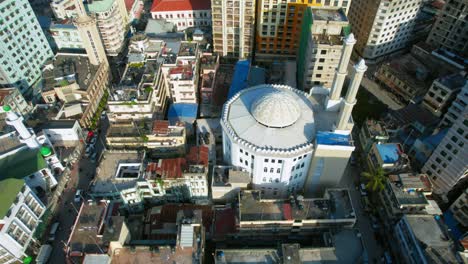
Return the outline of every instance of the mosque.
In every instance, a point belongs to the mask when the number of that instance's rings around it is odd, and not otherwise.
[[[340,97],[344,81],[347,74],[347,67],[355,40],[352,33],[344,41],[343,50],[331,90],[321,87],[314,87],[308,94],[289,86],[265,84],[248,88],[240,91],[225,103],[221,119],[223,133],[223,156],[226,163],[246,169],[251,175],[253,188],[261,191],[263,197],[276,198],[284,198],[297,193],[313,196],[321,196],[326,188],[336,187],[340,182],[354,147],[351,132],[354,124],[351,115],[353,107],[356,103],[356,97],[364,72],[368,69],[363,59],[355,65],[347,93],[344,99]]]

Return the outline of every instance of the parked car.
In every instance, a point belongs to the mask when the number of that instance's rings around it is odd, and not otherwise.
[[[97,140],[97,136],[93,137],[90,141],[90,145],[94,145],[93,146],[96,144]]]
[[[101,118],[105,118],[106,116],[106,111],[102,111],[101,116]]]
[[[91,155],[90,159],[92,163],[95,163],[97,158],[97,152],[95,152]]]
[[[54,222],[56,223],[52,224],[50,229],[48,241],[51,242],[53,242],[55,240],[55,236],[60,224],[58,223],[60,222]]]
[[[82,191],[81,189],[78,189],[75,194],[74,198],[74,202],[79,203],[81,201],[81,197]]]
[[[92,153],[94,150],[94,146],[92,145],[88,145],[86,148],[85,153],[85,157],[89,157]]]
[[[367,196],[367,194],[366,187],[364,183],[361,183],[360,186],[360,192],[362,196]]]
[[[48,244],[44,244],[46,245],[42,245],[36,258],[35,261],[36,264],[46,264],[48,261],[50,257],[52,250],[52,246]]]

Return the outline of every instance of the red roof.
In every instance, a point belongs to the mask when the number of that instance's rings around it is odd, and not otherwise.
[[[292,209],[290,204],[289,203],[285,203],[284,205],[283,203],[283,215],[286,220],[290,220],[294,219],[292,217]]]
[[[178,11],[201,10],[211,10],[211,0],[154,0],[151,8],[151,12],[165,12]]]

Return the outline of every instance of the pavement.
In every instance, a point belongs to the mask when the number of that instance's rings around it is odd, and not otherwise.
[[[359,183],[360,175],[361,171],[359,167],[354,167],[349,165],[346,171],[342,181],[341,186],[348,188],[357,219],[355,227],[359,230],[364,246],[368,256],[369,263],[379,262],[382,256],[384,251],[381,244],[376,238],[377,234],[372,227],[372,222],[369,213],[364,211],[364,206],[362,202],[362,197],[360,191],[356,188]]]
[[[67,259],[65,254],[66,246],[78,213],[82,201],[79,203],[74,202],[74,196],[77,189],[80,189],[84,191],[83,195],[86,200],[86,192],[95,174],[97,163],[92,163],[89,158],[85,158],[83,150],[83,155],[80,160],[74,163],[69,182],[67,184],[67,188],[64,190],[60,199],[60,204],[57,206],[54,219],[60,223],[55,239],[52,244],[53,248],[48,264],[53,264],[74,263]],[[100,157],[102,152],[105,150],[105,134],[109,125],[108,125],[107,117],[101,125],[101,132],[96,144],[97,157]]]

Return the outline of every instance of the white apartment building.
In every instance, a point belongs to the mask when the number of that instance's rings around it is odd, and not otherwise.
[[[197,1],[189,0],[153,0],[153,4],[150,11],[153,19],[162,19],[172,23],[173,25],[177,26],[177,31],[182,31],[190,27],[211,26],[212,21],[211,18],[211,0],[195,0]]]
[[[466,227],[468,227],[468,187],[457,199],[450,207],[451,212],[452,212],[454,217],[457,221],[457,222]]]
[[[240,59],[246,59],[252,57],[255,25],[255,16],[256,0],[230,0],[226,1],[220,0],[216,0],[212,2],[213,37],[214,51],[223,56],[237,57]]]
[[[58,50],[67,49],[85,49],[78,30],[75,25],[68,21],[64,22],[53,22],[50,27],[50,32],[53,39],[57,46]]]
[[[442,116],[447,109],[455,98],[459,92],[468,81],[467,77],[464,76],[464,73],[458,73],[442,77],[435,80],[432,84],[429,90],[424,97],[422,105],[438,117]]]
[[[451,126],[448,132],[442,140],[422,169],[422,172],[430,176],[434,186],[434,192],[444,197],[454,186],[468,175],[468,165],[466,157],[468,157],[467,139],[468,137],[468,85],[464,85],[466,86],[461,90],[449,109],[441,123],[442,126]]]
[[[416,17],[421,8],[422,0],[379,0],[375,1],[359,0],[353,0],[348,16],[350,23],[353,27],[353,32],[356,36],[357,42],[355,49],[359,55],[368,60],[375,60],[380,57],[390,54],[406,47],[411,39]]]
[[[297,60],[303,72],[301,87],[307,92],[314,86],[320,85],[327,88],[331,88],[337,67],[342,53],[343,39],[346,30],[349,25],[346,16],[342,10],[337,8],[331,9],[314,9],[309,7],[306,11],[303,28],[307,22],[308,29],[301,37],[305,47],[301,45],[301,49]]]
[[[33,236],[34,233],[46,208],[45,206],[28,185],[24,184],[21,179],[18,184],[6,183],[3,178],[2,186],[9,188],[9,193],[18,193],[13,197],[8,197],[8,200],[2,199],[2,203],[6,203],[1,207],[7,209],[7,211],[2,210],[2,218],[0,221],[0,263],[8,264],[21,262],[27,255],[25,251],[29,249],[33,250],[38,248],[39,242]],[[6,202],[12,202],[10,207]],[[18,189],[12,190],[13,186]],[[15,201],[8,201],[12,198]]]
[[[69,18],[71,18],[76,15],[75,4],[75,0],[53,0],[49,3],[56,19],[61,20]]]
[[[27,0],[6,0],[0,2],[0,39],[2,43],[0,46],[0,87],[17,87],[22,94],[33,91],[28,89],[38,84],[41,77],[41,70],[45,62],[53,56],[52,51],[45,36],[33,11],[30,4]]]
[[[198,48],[198,44],[194,42],[186,42],[184,41],[180,43],[179,51],[171,57],[167,57],[163,65],[162,70],[164,74],[166,85],[168,88],[168,92],[174,103],[197,103],[197,94],[199,77],[198,68],[198,59],[199,55]]]

